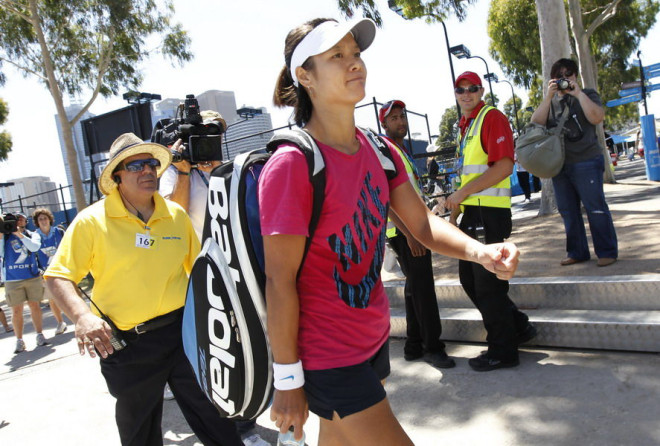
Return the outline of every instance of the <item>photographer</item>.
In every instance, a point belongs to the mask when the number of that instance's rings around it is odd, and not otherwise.
[[[181,160],[173,163],[163,174],[160,179],[159,192],[164,198],[174,201],[184,208],[192,222],[194,230],[201,243],[207,202],[210,174],[215,168],[222,164],[221,157],[221,145],[218,146],[217,160],[201,161],[191,164],[190,157],[185,155],[183,140],[179,139],[170,147],[170,151],[182,154]],[[236,422],[239,434],[242,438],[245,445],[250,446],[270,446],[258,434],[254,433],[255,421]],[[211,110],[205,110],[200,113],[203,125],[211,125],[215,124],[222,129],[223,134],[228,125],[219,113]],[[166,400],[171,398],[171,392],[166,387],[165,396]]]
[[[42,312],[40,305],[44,291],[35,253],[40,249],[41,240],[39,235],[25,229],[28,220],[24,215],[17,213],[16,215],[6,214],[3,219],[3,230],[11,225],[12,220],[16,222],[16,230],[11,233],[0,232],[0,256],[4,258],[2,271],[4,276],[6,300],[8,304],[12,309],[12,320],[17,340],[14,354],[23,352],[26,348],[23,338],[24,323],[23,318],[24,303],[28,304],[36,333],[36,342],[38,346],[49,345],[42,333]]]
[[[171,167],[164,172],[160,180],[159,192],[163,197],[171,200],[182,206],[191,219],[195,231],[201,242],[205,214],[210,173],[214,168],[223,163],[219,160],[201,161],[194,164],[183,156],[180,161],[172,163]],[[208,124],[212,122],[218,123],[224,130],[228,126],[220,114],[214,111],[207,110],[200,113],[204,123]],[[182,140],[178,139],[170,149],[174,152],[182,153],[184,148]],[[221,158],[220,152],[216,158]]]
[[[603,151],[598,142],[595,126],[603,121],[605,113],[598,93],[592,89],[582,89],[577,81],[578,71],[577,63],[569,59],[561,59],[553,64],[546,94],[542,102],[532,116],[531,121],[549,128],[555,127],[564,112],[569,113],[569,118],[566,122],[564,135],[565,157],[564,164],[559,174],[552,178],[557,205],[565,226],[567,257],[560,262],[564,267],[589,260],[590,254],[581,209],[583,205],[586,210],[595,251],[598,258],[597,266],[607,266],[616,262],[618,255],[617,239],[612,217],[605,199],[603,188],[603,177],[605,165]]]

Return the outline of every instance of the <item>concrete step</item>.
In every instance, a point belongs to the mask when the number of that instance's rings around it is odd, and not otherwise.
[[[626,275],[603,277],[565,277],[519,278],[510,281],[510,297],[520,308],[531,309],[609,310],[642,311],[653,311],[660,310],[660,274],[648,274],[644,275]],[[438,303],[441,308],[473,308],[472,303],[465,294],[458,280],[437,280],[436,285],[436,292]],[[385,289],[392,307],[404,308],[404,281],[385,281]]]
[[[540,309],[524,311],[539,331],[538,336],[527,344],[550,347],[560,347],[655,352],[660,352],[660,311],[573,310]],[[473,308],[441,308],[440,312],[442,320],[442,339],[447,341],[468,342],[485,342],[486,334],[479,312]],[[391,308],[391,336],[404,338],[406,334],[405,310],[401,308]]]

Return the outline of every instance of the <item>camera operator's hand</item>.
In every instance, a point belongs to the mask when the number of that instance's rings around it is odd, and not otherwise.
[[[581,87],[580,86],[577,81],[572,81],[574,80],[569,79],[569,88],[566,92],[566,93],[575,97],[579,96],[579,95],[582,91]]]
[[[186,173],[190,173],[192,167],[190,163],[186,160],[182,160],[175,163],[173,162],[172,164],[178,171]],[[183,149],[183,142],[180,138],[171,146],[170,150],[181,153]]]
[[[546,93],[546,97],[552,98],[558,90],[557,81],[559,79],[551,79],[548,83],[548,85]]]

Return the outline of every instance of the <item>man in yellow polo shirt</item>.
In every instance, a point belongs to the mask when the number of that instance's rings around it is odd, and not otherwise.
[[[110,160],[99,178],[99,188],[107,197],[80,212],[65,235],[45,275],[48,285],[58,304],[75,323],[75,332],[81,356],[87,351],[92,358],[100,354],[101,369],[111,394],[116,398],[116,420],[122,445],[162,444],[161,422],[165,382],[169,384],[186,419],[197,436],[206,445],[243,445],[232,421],[220,418],[217,411],[200,389],[182,348],[181,324],[188,277],[199,248],[199,242],[188,216],[179,205],[165,200],[157,193],[158,177],[171,163],[171,153],[162,145],[144,142],[130,132],[117,138],[110,149]],[[76,285],[89,271],[95,279],[92,310],[77,294]]]

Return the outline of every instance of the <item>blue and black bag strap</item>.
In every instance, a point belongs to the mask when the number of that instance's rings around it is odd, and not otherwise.
[[[291,144],[295,146],[304,154],[307,161],[309,177],[313,193],[312,210],[308,230],[309,235],[306,240],[301,266],[301,268],[303,263],[311,245],[312,239],[319,222],[325,197],[326,178],[325,173],[325,162],[323,156],[314,139],[309,133],[301,129],[292,129],[279,132],[268,143],[266,149],[269,153],[274,153],[281,144]]]

